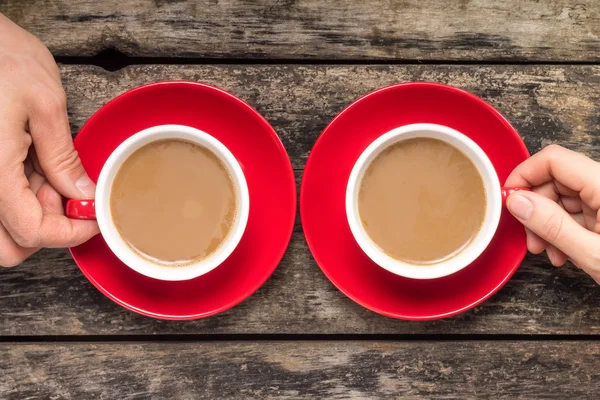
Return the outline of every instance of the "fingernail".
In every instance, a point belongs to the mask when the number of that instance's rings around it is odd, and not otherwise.
[[[75,185],[78,189],[83,195],[87,199],[93,199],[95,194],[95,185],[85,172],[81,177],[76,180]]]
[[[515,195],[510,196],[507,206],[508,210],[517,218],[523,220],[528,220],[531,216],[533,212],[533,205],[531,201],[525,197],[521,195],[513,194]]]

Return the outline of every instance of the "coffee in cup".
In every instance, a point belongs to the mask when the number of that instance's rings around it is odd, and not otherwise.
[[[237,213],[236,191],[230,172],[217,155],[205,147],[192,142],[176,139],[163,139],[145,145],[137,150],[124,161],[117,173],[112,184],[110,196],[110,205],[112,217],[121,237],[138,254],[154,262],[177,266],[183,266],[208,257],[222,244],[230,233]]]
[[[208,133],[184,125],[162,125],[149,128],[134,134],[119,145],[107,159],[98,178],[95,201],[83,200],[69,200],[65,211],[70,218],[97,219],[102,236],[113,253],[127,266],[142,274],[156,279],[174,281],[193,279],[207,273],[222,264],[236,248],[245,230],[249,215],[249,194],[245,176],[239,163],[227,147]]]
[[[472,161],[457,148],[441,140],[423,137],[401,141],[386,148],[373,159],[363,175],[358,194],[358,208],[361,222],[370,239],[384,252],[395,259],[415,264],[434,264],[451,257],[466,247],[477,234],[484,220],[487,202],[482,178]]]
[[[346,214],[352,235],[365,254],[375,263],[394,274],[413,279],[434,279],[453,274],[471,264],[489,245],[498,227],[503,203],[507,195],[518,188],[502,188],[493,165],[483,150],[467,136],[451,128],[435,124],[412,124],[393,129],[373,141],[361,154],[352,169],[346,189]]]

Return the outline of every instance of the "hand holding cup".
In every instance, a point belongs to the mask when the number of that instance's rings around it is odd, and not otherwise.
[[[99,232],[95,221],[73,220],[65,217],[61,196],[77,199],[94,198],[95,186],[87,175],[73,146],[66,108],[66,96],[62,86],[59,71],[50,52],[39,40],[0,14],[0,113],[0,195],[0,266],[9,267],[17,265],[42,247],[70,247],[83,243]]]
[[[506,185],[530,187],[532,192],[521,192],[512,194],[508,199],[507,206],[510,212],[527,228],[527,245],[530,252],[538,254],[545,250],[552,264],[556,266],[563,266],[568,259],[591,276],[600,285],[600,222],[598,212],[600,208],[600,164],[583,155],[556,145],[550,145],[518,166],[507,179]]]

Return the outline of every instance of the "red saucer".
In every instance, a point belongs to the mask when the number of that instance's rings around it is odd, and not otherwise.
[[[300,209],[303,227],[309,247],[316,261],[327,277],[346,295],[368,309],[390,317],[411,320],[429,320],[447,317],[463,312],[485,301],[503,286],[518,268],[526,253],[526,239],[523,227],[504,209],[496,236],[486,251],[471,265],[451,276],[433,280],[414,280],[395,275],[376,265],[363,253],[351,234],[345,211],[345,194],[347,182],[353,166],[360,155],[373,140],[396,127],[416,123],[435,123],[453,128],[469,136],[485,151],[494,165],[502,184],[513,169],[530,155],[516,131],[505,118],[483,100],[465,91],[444,85],[432,83],[405,83],[382,88],[360,98],[346,108],[327,126],[312,150],[305,169],[301,188]]]
[[[212,135],[229,148],[241,165],[247,181],[250,197],[250,213],[245,233],[236,249],[224,263],[209,273],[190,281],[170,282],[157,280],[140,275],[119,261],[99,235],[81,246],[71,249],[73,257],[85,276],[104,294],[119,304],[131,310],[151,317],[167,319],[195,319],[219,313],[232,307],[244,300],[260,287],[275,270],[289,244],[295,220],[296,200],[295,179],[289,158],[275,131],[259,113],[242,100],[220,89],[205,84],[190,82],[160,82],[134,89],[112,100],[98,111],[85,125],[75,139],[75,146],[90,177],[96,181],[107,158],[118,145],[132,134],[155,125],[180,124],[198,128]]]

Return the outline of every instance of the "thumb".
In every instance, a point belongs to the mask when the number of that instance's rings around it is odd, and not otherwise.
[[[598,236],[578,224],[560,205],[548,198],[533,192],[523,192],[513,193],[507,200],[507,208],[524,226],[563,252],[577,263],[587,264],[591,255],[600,243]]]
[[[65,197],[77,199],[82,198],[94,198],[95,186],[85,171],[77,152],[74,147],[71,136],[65,102],[58,96],[46,98],[45,102],[40,102],[33,111],[29,121],[30,131],[38,160],[44,175],[55,190]]]

